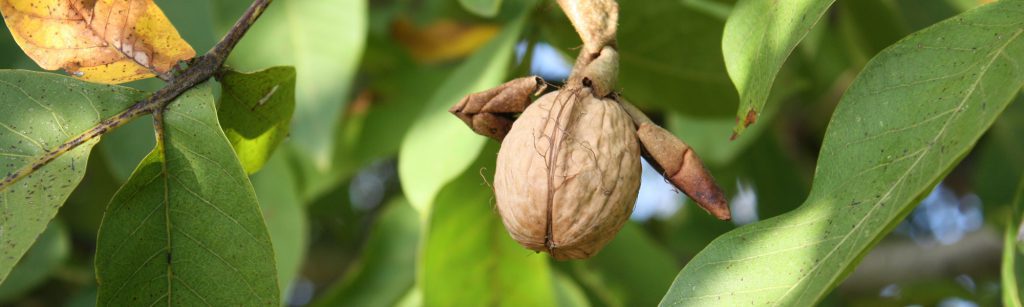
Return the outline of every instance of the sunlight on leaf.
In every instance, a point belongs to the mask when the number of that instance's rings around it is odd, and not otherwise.
[[[274,252],[253,188],[218,124],[210,85],[206,84],[188,91],[171,104],[165,114],[165,139],[139,166],[128,181],[114,197],[107,209],[99,233],[96,255],[96,274],[99,285],[98,304],[115,306],[132,305],[214,305],[277,306],[280,302]]]
[[[834,114],[826,134],[810,195],[803,205],[792,212],[729,232],[711,243],[681,271],[662,303],[666,305],[722,304],[811,305],[819,301],[856,266],[861,257],[899,222],[910,210],[973,146],[1024,85],[1024,8],[1024,1],[1000,1],[970,11],[914,34],[885,50],[872,60],[847,91]]]
[[[832,4],[835,0],[798,0],[782,1],[742,0],[737,3],[725,26],[722,42],[722,50],[729,75],[740,94],[740,104],[736,119],[737,123],[734,131],[738,134],[755,121],[757,116],[761,113],[768,98],[777,74],[790,54]],[[752,120],[748,120],[749,114],[753,114]]]
[[[506,231],[491,202],[492,192],[481,177],[481,172],[492,178],[497,147],[493,144],[487,147],[476,161],[463,173],[439,192],[427,223],[419,261],[418,285],[423,292],[424,306],[479,306],[486,305],[509,306],[553,306],[555,298],[547,255],[528,250],[513,241]]]
[[[260,172],[252,176],[251,180],[271,239],[273,243],[282,301],[287,301],[288,291],[299,274],[304,262],[309,242],[309,222],[306,216],[305,207],[299,196],[295,175],[287,160],[287,156],[279,153],[274,155]]]
[[[4,111],[0,116],[0,174],[9,174],[30,165],[50,150],[125,108],[145,96],[142,92],[123,87],[92,84],[53,74],[34,72],[5,70],[0,72],[0,103]],[[0,192],[0,242],[4,243],[0,251],[0,283],[4,280],[11,269],[43,230],[84,176],[89,154],[96,141],[85,143]]]
[[[554,270],[552,274],[553,282],[553,288],[558,306],[563,307],[587,307],[591,306],[582,288],[573,280],[565,274]]]
[[[673,279],[673,273],[681,267],[671,254],[649,236],[639,224],[628,222],[610,243],[593,258],[573,264],[574,272],[585,286],[608,306],[655,306]],[[622,263],[632,263],[626,267]]]
[[[221,102],[218,111],[219,120],[227,136],[247,173],[252,174],[260,170],[280,143],[287,137],[295,105],[295,69],[291,67],[275,67],[252,73],[242,73],[229,70],[218,78],[222,87]]]
[[[494,17],[498,12],[501,5],[502,0],[459,0],[460,3],[466,10],[483,17]]]
[[[411,204],[422,214],[429,212],[430,204],[440,189],[464,171],[473,162],[488,139],[473,133],[457,118],[449,113],[448,109],[465,95],[484,90],[502,83],[506,77],[515,44],[524,25],[527,10],[524,6],[515,20],[506,25],[504,30],[490,42],[461,64],[426,103],[426,108],[404,137],[399,154],[399,173],[404,191]]]
[[[229,58],[228,64],[242,70],[256,70],[272,65],[294,66],[297,74],[294,118],[289,142],[304,163],[309,163],[312,173],[305,176],[313,179],[321,177],[330,170],[335,139],[334,133],[343,115],[344,108],[351,97],[351,89],[365,45],[368,25],[368,5],[366,0],[289,0],[274,2],[266,12],[241,41]],[[250,1],[221,0],[214,2],[222,29],[227,30]]]
[[[195,57],[195,51],[180,36],[177,31],[153,0],[0,0],[0,11],[19,46],[41,67],[48,70],[63,69],[84,80],[102,83],[120,83],[152,77],[154,72],[167,73],[180,61]]]
[[[1021,241],[1021,230],[1022,214],[1024,214],[1024,181],[1022,181],[1017,188],[1015,199],[1012,205],[1012,215],[1008,222],[1004,236],[1004,248],[1002,257],[1001,276],[1003,306],[1018,307],[1024,306],[1021,295],[1021,282],[1020,277],[1024,276],[1024,266],[1021,265],[1024,260],[1024,245]]]

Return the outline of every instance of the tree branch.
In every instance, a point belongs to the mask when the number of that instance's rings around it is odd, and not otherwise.
[[[31,163],[14,172],[7,174],[0,183],[0,192],[77,147],[112,131],[135,119],[163,109],[180,95],[216,75],[222,68],[225,61],[237,44],[253,24],[262,14],[272,0],[255,0],[218,44],[205,54],[190,61],[187,68],[170,76],[167,85],[150,96],[134,104],[118,114],[104,120],[75,137],[48,151]]]

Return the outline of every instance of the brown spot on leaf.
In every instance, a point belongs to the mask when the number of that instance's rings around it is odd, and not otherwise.
[[[750,109],[747,114],[744,120],[744,127],[748,127],[756,122],[758,115],[759,114],[752,109]]]

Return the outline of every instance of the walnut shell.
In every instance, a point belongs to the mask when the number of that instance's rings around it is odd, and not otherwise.
[[[638,193],[641,173],[639,145],[632,120],[614,99],[594,97],[588,88],[563,90],[544,95],[526,109],[514,123],[509,133],[503,141],[498,156],[494,185],[497,204],[505,226],[512,238],[528,249],[547,252],[557,259],[584,259],[594,255],[615,236],[630,216]]]

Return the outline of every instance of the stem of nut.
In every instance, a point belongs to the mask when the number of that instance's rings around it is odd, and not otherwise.
[[[607,46],[615,47],[616,43],[616,38],[618,19],[618,6],[615,0],[558,0],[557,2],[570,20],[582,39],[584,46],[582,54],[594,54],[598,53]]]

